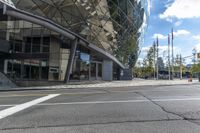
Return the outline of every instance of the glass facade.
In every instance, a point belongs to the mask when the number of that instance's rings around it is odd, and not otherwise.
[[[7,42],[9,45],[9,51],[8,51],[10,54],[4,62],[4,66],[8,66],[4,68],[4,70],[5,74],[14,79],[33,79],[37,80],[42,79],[48,79],[48,68],[49,66],[48,61],[48,57],[50,46],[50,40],[53,35],[48,29],[32,23],[14,18],[8,16],[7,20],[4,20],[0,21],[0,40],[3,41]],[[37,55],[42,55],[40,56]]]
[[[119,60],[125,64],[132,66],[134,65],[139,53],[141,45],[143,44],[144,34],[147,25],[148,17],[150,13],[150,0],[44,0],[36,0],[32,1],[22,0],[13,0],[16,7],[21,9],[41,16],[50,19],[59,24],[71,30],[85,38],[99,47],[110,53],[114,54]]]
[[[0,21],[1,28],[0,31],[0,36],[1,34],[0,40],[5,41],[9,44],[10,48],[9,47],[9,52],[12,56],[8,57],[8,59],[5,59],[4,63],[7,67],[4,68],[4,71],[10,78],[18,80],[40,80],[59,81],[63,81],[65,76],[67,64],[69,59],[69,55],[72,41],[68,39],[63,39],[61,35],[47,29],[43,27],[23,20],[18,20],[10,17],[10,21]],[[91,61],[95,58],[94,54],[88,49],[79,45],[76,51],[75,62],[73,65],[72,73],[70,75],[70,80],[90,80],[89,76],[90,74]],[[91,71],[91,76],[93,73]],[[101,76],[103,74],[98,74]]]
[[[137,59],[143,39],[145,28],[146,28],[149,14],[149,0],[11,0],[16,8],[47,19],[52,21],[77,34],[96,46],[118,58],[118,60],[131,67],[133,66]],[[60,81],[64,81],[70,56],[71,45],[73,44],[72,40],[67,38],[62,35],[43,26],[10,16],[0,14],[0,43],[8,46],[9,51],[5,54],[9,55],[4,58],[4,65],[3,72],[14,79]],[[105,58],[84,46],[78,45],[73,62],[73,66],[70,75],[70,80],[97,80],[102,79],[103,61]],[[113,69],[116,78],[118,74],[118,68],[117,67]],[[3,11],[3,3],[0,7]]]

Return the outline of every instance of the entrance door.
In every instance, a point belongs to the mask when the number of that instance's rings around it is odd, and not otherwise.
[[[97,73],[96,69],[97,65],[96,67],[96,62],[92,62],[90,66],[90,79],[92,80],[96,80],[96,71]]]
[[[92,62],[90,65],[90,80],[101,80],[102,78],[102,63],[96,62]]]
[[[100,80],[102,79],[102,63],[97,63],[97,79]]]

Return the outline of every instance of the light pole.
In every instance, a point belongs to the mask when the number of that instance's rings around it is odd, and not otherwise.
[[[158,64],[159,52],[159,41],[157,36],[157,64],[156,62],[157,70],[157,76],[156,78],[158,81],[159,77],[159,71]]]
[[[182,80],[182,55],[180,53],[180,80]]]
[[[154,79],[156,79],[156,45],[154,40],[153,44],[154,54]]]
[[[170,67],[171,67],[170,62],[170,35],[168,33],[168,70],[169,80],[171,80],[171,76]]]
[[[171,40],[172,38],[171,44],[172,42],[172,79],[174,79],[174,43],[173,45],[174,41],[173,43],[174,37],[173,33],[173,29],[172,27],[172,32],[171,33],[172,37]]]

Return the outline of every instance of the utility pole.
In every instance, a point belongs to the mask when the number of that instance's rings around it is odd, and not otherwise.
[[[171,67],[170,63],[171,65],[170,60],[170,35],[168,33],[168,72],[169,80],[171,80],[171,75],[170,68]]]
[[[172,79],[174,79],[174,46],[173,42],[174,44],[173,40],[174,41],[173,29],[172,27],[172,32],[171,33],[172,37],[171,40],[172,38],[171,44],[172,42]]]
[[[154,40],[153,44],[154,54],[154,79],[156,79],[156,45]]]
[[[182,80],[182,55],[180,53],[180,80]]]
[[[158,80],[159,78],[159,71],[158,64],[159,52],[159,41],[157,36],[157,64],[156,62],[157,68],[157,75],[156,79]]]

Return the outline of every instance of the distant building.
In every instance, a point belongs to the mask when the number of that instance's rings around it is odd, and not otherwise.
[[[51,0],[0,0],[0,71],[2,72],[15,81],[63,81],[67,82],[74,81],[97,80],[107,80],[120,79],[120,74],[126,64],[133,66],[138,57],[139,52],[143,41],[143,37],[147,23],[150,9],[149,0],[75,0]]]
[[[159,71],[163,71],[165,69],[165,65],[162,57],[158,57],[158,62],[157,60],[158,66]]]

